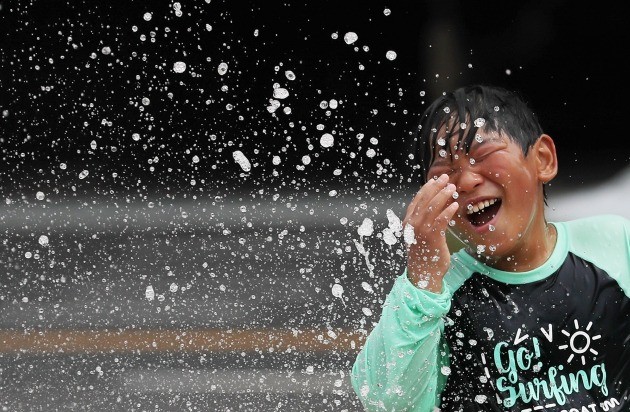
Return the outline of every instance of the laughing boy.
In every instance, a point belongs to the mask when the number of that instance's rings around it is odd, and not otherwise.
[[[619,216],[605,215],[563,222],[548,222],[545,216],[546,196],[545,185],[557,175],[558,165],[554,141],[542,129],[533,112],[518,94],[498,87],[474,85],[443,94],[424,111],[419,128],[419,153],[424,182],[408,207],[404,223],[407,235],[407,270],[397,278],[388,295],[379,320],[356,359],[351,376],[353,387],[367,411],[516,411],[520,412],[605,411],[630,411],[630,221]],[[465,246],[452,254],[447,243],[448,230]]]

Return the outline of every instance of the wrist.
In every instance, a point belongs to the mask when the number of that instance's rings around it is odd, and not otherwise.
[[[408,264],[407,269],[407,276],[410,282],[419,289],[430,291],[436,293],[440,293],[442,290],[442,282],[445,275],[438,270],[432,271],[415,267],[411,264]]]

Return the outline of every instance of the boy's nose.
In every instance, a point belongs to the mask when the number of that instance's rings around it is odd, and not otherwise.
[[[483,182],[483,178],[480,174],[473,170],[469,167],[464,166],[459,169],[454,175],[451,179],[451,183],[455,184],[457,191],[461,193],[465,193],[473,191],[475,188]]]

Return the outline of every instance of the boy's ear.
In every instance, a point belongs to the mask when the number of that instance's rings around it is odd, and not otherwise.
[[[546,134],[542,134],[534,144],[533,151],[536,157],[538,178],[543,183],[547,183],[553,179],[557,175],[558,169],[558,163],[555,145],[552,138]]]

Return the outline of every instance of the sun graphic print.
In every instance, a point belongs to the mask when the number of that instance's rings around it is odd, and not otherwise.
[[[574,319],[574,330],[572,333],[563,329],[561,331],[565,336],[569,337],[569,345],[559,345],[558,349],[565,350],[569,349],[573,352],[568,356],[567,363],[571,363],[576,357],[580,357],[582,365],[586,365],[586,359],[584,353],[589,352],[594,355],[598,355],[598,352],[591,347],[592,342],[601,338],[601,335],[590,336],[589,332],[592,326],[593,322],[589,322],[584,331],[580,328],[578,320]]]

